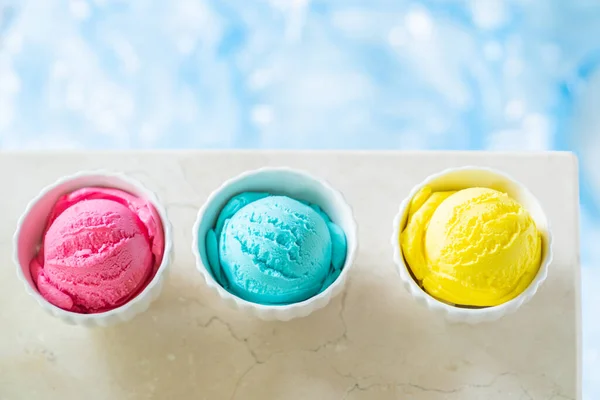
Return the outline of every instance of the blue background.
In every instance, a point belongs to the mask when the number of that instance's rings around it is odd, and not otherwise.
[[[329,0],[176,0],[172,1],[74,0],[0,1],[0,149],[257,148],[572,150],[580,156],[581,177],[584,341],[584,399],[600,399],[600,322],[593,311],[600,302],[600,239],[600,166],[595,155],[600,153],[600,1],[588,0],[413,0]]]

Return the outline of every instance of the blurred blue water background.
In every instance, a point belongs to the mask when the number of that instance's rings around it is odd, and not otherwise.
[[[0,149],[155,148],[272,148],[574,150],[579,154],[581,171],[584,344],[584,399],[600,399],[600,321],[594,316],[600,297],[600,231],[600,164],[595,160],[600,151],[600,2],[593,0],[410,0],[259,0],[255,1],[211,0],[138,1],[130,0],[61,0],[0,1],[0,70]]]

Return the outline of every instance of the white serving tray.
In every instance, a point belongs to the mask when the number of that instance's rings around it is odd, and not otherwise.
[[[4,267],[0,269],[0,399],[109,399],[298,399],[551,400],[580,399],[581,320],[580,316],[578,172],[576,159],[567,153],[514,154],[423,152],[191,152],[4,153],[0,155],[1,219],[0,242]],[[359,226],[359,253],[345,292],[323,309],[306,318],[283,323],[259,321],[228,308],[205,285],[195,266],[190,250],[191,232],[196,213],[210,192],[228,178],[251,168],[285,165],[303,169],[324,178],[343,193],[353,207]],[[505,171],[529,187],[546,209],[554,234],[554,260],[547,280],[530,303],[498,322],[473,326],[450,324],[413,301],[402,285],[394,267],[389,240],[394,215],[412,187],[427,176],[445,168],[465,165],[487,166]],[[26,293],[12,266],[12,236],[18,218],[28,201],[44,187],[61,176],[88,169],[107,169],[128,173],[159,195],[173,224],[175,247],[174,263],[162,294],[149,310],[128,323],[104,329],[89,329],[67,325],[45,313]]]

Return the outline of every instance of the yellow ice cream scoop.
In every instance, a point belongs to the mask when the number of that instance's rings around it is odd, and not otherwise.
[[[405,259],[414,276],[427,293],[440,300],[448,303],[467,306],[495,306],[511,300],[527,288],[537,273],[540,266],[542,247],[541,236],[532,217],[521,205],[505,193],[486,188],[470,188],[457,191],[434,192],[430,187],[424,187],[413,198],[409,207],[407,224],[400,236],[400,242]]]

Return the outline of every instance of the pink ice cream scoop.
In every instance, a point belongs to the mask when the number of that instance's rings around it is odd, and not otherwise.
[[[42,296],[51,303],[65,310],[82,313],[98,313],[121,306],[134,297],[148,284],[161,263],[164,250],[164,235],[160,217],[154,207],[146,200],[117,189],[90,187],[77,190],[59,198],[51,213],[39,253],[31,262],[30,267],[32,278]]]

